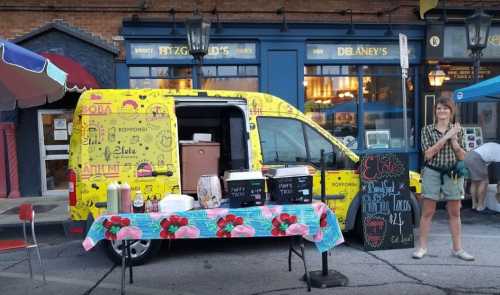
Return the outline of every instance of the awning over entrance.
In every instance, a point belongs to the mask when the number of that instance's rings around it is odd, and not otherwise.
[[[40,54],[49,59],[49,60],[67,73],[68,73],[68,78],[66,83],[66,87],[68,92],[78,92],[80,93],[88,89],[92,89],[101,88],[99,84],[93,75],[88,72],[81,64],[74,60],[68,57],[57,54],[45,52]]]
[[[456,102],[500,102],[500,75],[493,78],[488,79],[475,84],[455,91],[453,96]]]

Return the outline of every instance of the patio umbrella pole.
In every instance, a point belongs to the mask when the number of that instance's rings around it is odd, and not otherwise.
[[[328,252],[322,252],[322,270],[312,271],[308,274],[310,274],[311,285],[316,288],[326,288],[340,286],[345,286],[348,282],[348,278],[339,272],[332,270],[328,270]],[[325,154],[323,149],[321,149],[320,163],[321,169],[321,201],[326,204],[326,179],[325,175],[326,173]]]

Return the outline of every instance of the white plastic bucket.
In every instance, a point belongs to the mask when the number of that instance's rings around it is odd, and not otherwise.
[[[497,197],[497,185],[495,184],[490,184],[487,189],[485,202],[488,209],[498,212],[500,212],[500,201]]]
[[[222,193],[221,192],[221,187],[220,182],[218,176],[214,175],[202,175],[199,179],[197,185],[197,194],[199,203],[201,207],[206,209],[219,207],[221,202]]]

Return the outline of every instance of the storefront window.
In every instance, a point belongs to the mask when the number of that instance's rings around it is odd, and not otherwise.
[[[202,88],[205,89],[232,90],[247,91],[258,91],[258,67],[251,65],[220,65],[216,66],[204,66],[203,71]]]
[[[305,67],[304,87],[305,91],[305,113],[317,123],[341,140],[351,149],[364,148],[403,148],[404,141],[403,116],[403,104],[401,84],[401,71],[399,66],[367,66],[310,65]],[[414,97],[414,78],[411,74],[406,86],[407,94],[407,113],[409,144],[410,148],[415,146]],[[359,136],[364,138],[365,143],[364,147],[359,146]],[[365,134],[358,134],[360,124],[364,124],[362,129]],[[362,121],[358,114],[363,111]]]
[[[363,76],[363,97],[365,138],[366,148],[370,149],[375,148],[403,148],[404,141],[403,112],[403,103],[401,83],[401,78],[399,74],[398,67],[393,67],[363,66],[363,73],[371,73],[371,76]],[[414,101],[414,93],[413,78],[411,75],[407,82],[406,90],[407,92],[407,116],[409,143],[409,147],[414,147],[414,115],[413,111]]]
[[[357,122],[358,100],[358,92],[359,84],[355,66],[306,66],[305,69],[304,87],[305,91],[305,114],[331,133],[342,140],[352,148],[357,149]]]
[[[130,88],[134,89],[141,88],[173,89],[181,89],[192,88],[191,67],[181,66],[155,66],[151,67],[129,67],[129,80]]]

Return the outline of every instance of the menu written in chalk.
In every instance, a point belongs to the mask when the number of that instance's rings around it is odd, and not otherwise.
[[[414,242],[412,208],[410,200],[409,179],[408,158],[408,154],[379,154],[375,155],[366,155],[361,159],[360,168],[361,184],[363,237],[365,250],[395,249],[402,248],[414,248]]]

